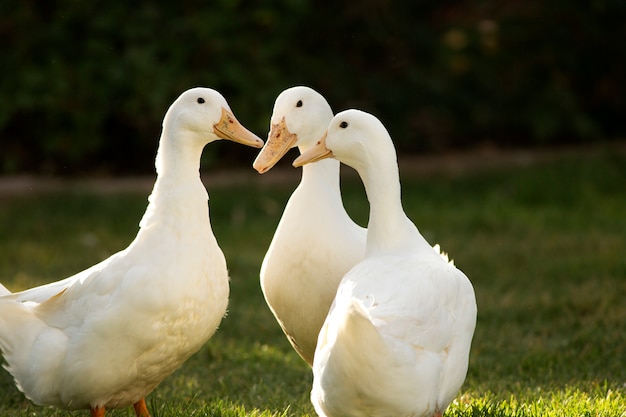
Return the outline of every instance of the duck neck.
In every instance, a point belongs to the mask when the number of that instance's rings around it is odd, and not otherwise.
[[[150,197],[148,207],[140,225],[144,230],[158,225],[180,227],[178,223],[203,225],[208,219],[208,210],[207,205],[208,195],[200,177],[199,168],[203,145],[195,143],[179,136],[175,139],[180,143],[173,144],[168,136],[169,132],[164,131],[158,148],[156,162],[157,178]],[[187,143],[187,146],[180,146]]]
[[[393,161],[383,164],[367,164],[365,169],[357,170],[363,181],[368,200],[370,204],[370,210],[366,248],[366,256],[381,255],[415,250],[416,235],[421,236],[412,221],[406,215],[401,204],[401,189],[397,162],[394,155]]]
[[[332,159],[325,159],[311,164],[307,164],[302,167],[302,175],[301,184],[306,187],[314,187],[331,194],[340,199],[340,178],[339,174],[340,170],[340,165],[339,161]]]
[[[193,138],[186,138],[185,135],[191,135],[191,132],[179,131],[174,135],[173,129],[165,127],[160,140],[155,163],[158,179],[165,182],[173,181],[178,182],[199,181],[199,173],[200,159],[205,144],[193,140]]]

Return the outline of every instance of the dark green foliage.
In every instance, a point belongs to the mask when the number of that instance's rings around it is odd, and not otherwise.
[[[0,37],[2,41],[2,65],[0,113],[0,172],[39,172],[65,175],[84,171],[118,173],[151,171],[161,120],[169,104],[185,89],[199,85],[214,87],[225,95],[240,121],[264,138],[275,96],[294,84],[307,84],[323,93],[336,111],[354,106],[377,114],[388,127],[402,151],[437,150],[493,142],[503,145],[522,145],[593,140],[597,137],[623,137],[626,132],[623,121],[626,62],[622,51],[626,38],[626,3],[620,1],[570,2],[563,1],[491,2],[392,2],[376,0],[342,3],[301,0],[259,2],[238,0],[115,3],[67,0],[3,2],[0,6]],[[228,146],[220,145],[207,150],[206,165],[236,158]]]

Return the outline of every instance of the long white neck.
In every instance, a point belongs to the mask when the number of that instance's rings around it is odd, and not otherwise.
[[[155,163],[157,174],[160,179],[171,181],[182,181],[195,180],[199,179],[199,173],[200,159],[205,145],[185,136],[193,136],[192,132],[181,130],[175,131],[175,127],[167,123],[164,127],[160,140]]]
[[[340,191],[340,178],[339,174],[340,170],[340,165],[339,161],[332,159],[326,159],[313,163],[304,165],[302,168],[302,175],[301,184],[308,187],[323,187],[338,198],[341,198]]]
[[[142,229],[148,229],[158,225],[180,227],[180,223],[187,224],[198,222],[198,228],[208,221],[208,210],[207,205],[208,195],[199,175],[199,168],[203,145],[180,137],[175,138],[178,143],[174,144],[171,129],[164,128],[160,142],[156,160],[157,178],[152,192],[149,198],[149,205],[140,224]],[[178,135],[185,134],[178,131]]]
[[[406,215],[401,204],[401,191],[398,168],[395,152],[387,154],[383,153],[369,156],[374,159],[357,170],[362,179],[370,206],[366,251],[366,256],[381,255],[404,252],[413,251],[429,246],[410,219]]]

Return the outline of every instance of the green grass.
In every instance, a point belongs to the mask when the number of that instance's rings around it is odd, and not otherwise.
[[[474,282],[479,310],[467,380],[446,416],[626,416],[626,195],[626,154],[610,151],[565,158],[526,167],[484,170],[463,174],[436,173],[403,179],[403,199],[406,211],[430,242],[439,242]],[[315,416],[308,398],[311,381],[310,371],[289,346],[265,304],[258,282],[258,269],[293,185],[256,187],[246,183],[235,187],[209,187],[213,228],[227,258],[231,275],[230,311],[216,335],[178,371],[162,383],[147,400],[154,417],[189,416]],[[0,282],[15,290],[63,278],[125,247],[132,240],[146,203],[146,194],[101,195],[97,193],[71,191],[0,199]],[[86,412],[73,413],[31,405],[14,386],[10,376],[0,371],[0,416],[87,416]],[[367,207],[361,184],[350,175],[343,187],[347,210],[362,224],[367,220]],[[111,416],[130,416],[131,410],[116,410]]]

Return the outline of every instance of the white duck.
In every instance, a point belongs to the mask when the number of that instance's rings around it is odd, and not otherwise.
[[[267,303],[293,347],[308,364],[312,364],[318,335],[335,295],[338,284],[344,274],[364,257],[366,230],[354,223],[345,211],[340,192],[339,161],[328,159],[303,167],[301,182],[290,197],[261,267],[260,282]],[[284,90],[276,99],[271,120],[271,128],[267,142],[253,164],[254,168],[261,173],[267,172],[290,148],[297,146],[302,153],[312,147],[325,131],[333,115],[331,108],[322,96],[311,88],[299,86]]]
[[[144,398],[166,377],[174,371],[213,335],[226,311],[229,292],[228,276],[225,259],[212,232],[207,204],[208,196],[199,176],[199,162],[204,145],[215,140],[227,139],[260,148],[264,142],[237,122],[224,98],[216,91],[206,88],[194,88],[183,93],[171,106],[165,116],[156,162],[157,178],[136,238],[126,249],[84,271],[62,281],[12,294],[5,290],[0,298],[0,348],[18,388],[34,403],[72,409],[90,408],[92,417],[104,416],[105,409],[134,405],[137,416],[149,416]]]
[[[320,333],[314,359],[313,371],[314,377],[311,399],[319,416],[337,417],[441,416],[460,388],[466,375],[477,311],[473,287],[465,275],[434,251],[403,211],[396,154],[390,136],[378,119],[364,112],[349,110],[335,115],[329,126],[327,135],[314,147],[294,161],[295,166],[332,156],[357,170],[364,183],[370,206],[370,212],[365,259],[346,274],[340,283],[334,303]]]

